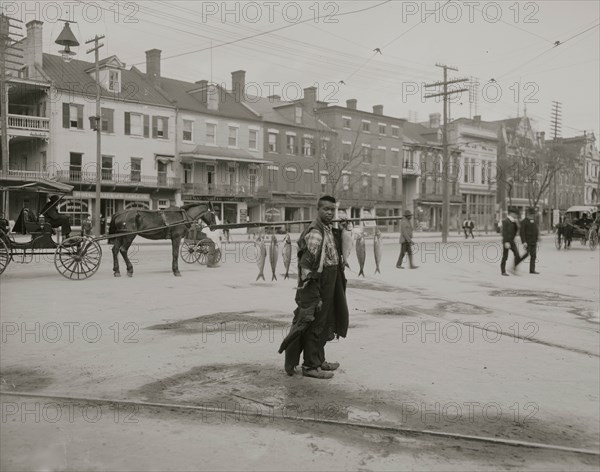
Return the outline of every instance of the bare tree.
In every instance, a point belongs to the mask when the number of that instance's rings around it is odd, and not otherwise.
[[[357,130],[347,155],[345,152],[344,145],[340,143],[341,149],[333,147],[331,154],[332,160],[328,160],[326,164],[327,168],[327,188],[330,194],[337,198],[345,191],[349,190],[352,186],[360,181],[362,176],[360,170],[361,164],[365,162],[365,157],[373,150],[369,147],[363,146],[360,140],[362,133]],[[345,182],[344,176],[347,174],[348,178]],[[372,158],[372,154],[368,157]]]

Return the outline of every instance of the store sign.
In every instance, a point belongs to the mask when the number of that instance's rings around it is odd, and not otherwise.
[[[182,195],[182,201],[200,201],[223,202],[241,202],[244,200],[238,197],[224,196],[220,196],[210,197],[187,194]]]
[[[101,199],[107,199],[137,201],[150,201],[150,195],[148,194],[124,193],[116,192],[101,192]],[[73,198],[86,198],[93,199],[97,196],[95,192],[77,191],[73,192]]]
[[[88,213],[88,206],[87,202],[83,202],[79,200],[67,200],[59,206],[59,211],[63,213]]]

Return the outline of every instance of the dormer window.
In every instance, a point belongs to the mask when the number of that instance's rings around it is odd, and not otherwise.
[[[296,124],[302,124],[302,107],[296,107],[295,110],[295,120]]]
[[[121,89],[120,84],[120,71],[116,70],[109,70],[108,85],[108,90],[120,93]]]

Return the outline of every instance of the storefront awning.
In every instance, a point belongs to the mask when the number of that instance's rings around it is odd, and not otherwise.
[[[70,185],[59,182],[46,180],[41,180],[33,182],[20,185],[12,186],[0,187],[0,190],[7,191],[26,191],[40,193],[55,193],[66,194],[71,192],[74,187]]]
[[[182,152],[179,154],[183,162],[204,161],[212,162],[217,161],[223,161],[240,162],[262,164],[272,164],[272,161],[268,161],[255,156],[244,150],[240,149],[233,149],[214,146],[199,145],[189,152]]]
[[[162,163],[167,164],[171,163],[172,162],[175,160],[175,156],[167,155],[155,154],[155,160]]]

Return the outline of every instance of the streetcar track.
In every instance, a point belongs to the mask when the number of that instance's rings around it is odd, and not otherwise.
[[[320,418],[307,416],[295,416],[294,421],[340,427],[364,429],[397,434],[404,436],[431,436],[448,439],[462,440],[506,446],[557,451],[583,455],[600,456],[600,450],[584,449],[558,445],[484,436],[393,426],[388,426],[350,421]],[[226,408],[222,408],[171,403],[151,402],[88,397],[82,397],[63,395],[55,395],[15,391],[5,392],[0,391],[0,395],[25,398],[39,398],[72,402],[84,402],[103,405],[114,405],[147,408],[154,408],[174,410],[192,411],[204,413],[216,413],[222,415],[239,415],[239,411]],[[246,411],[243,415],[253,418],[274,421],[290,421],[284,416],[270,415],[255,411]]]

